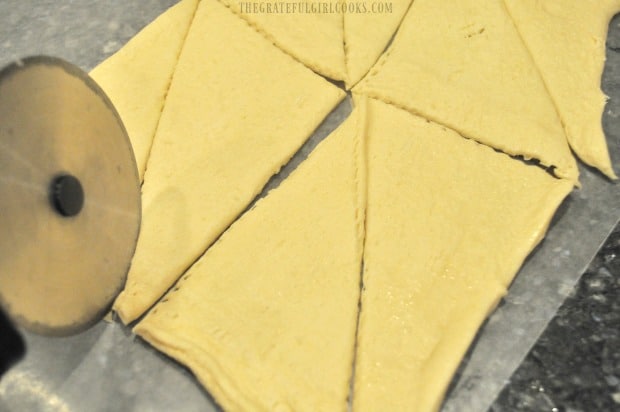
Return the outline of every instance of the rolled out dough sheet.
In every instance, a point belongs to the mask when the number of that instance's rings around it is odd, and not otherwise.
[[[605,44],[609,23],[614,14],[620,10],[620,0],[569,0],[560,2],[552,0],[505,0],[506,5],[517,27],[539,70],[561,118],[571,147],[584,162],[597,168],[610,177],[615,177],[612,167],[602,126],[602,117],[606,99],[600,87],[605,60]]]
[[[142,192],[143,209],[141,230],[125,289],[116,300],[114,308],[124,323],[132,322],[157,301],[243,210],[260,191],[269,178],[289,159],[339,101],[345,96],[343,92],[281,51],[241,19],[216,0],[202,0],[199,5],[174,74],[148,161]]]
[[[133,148],[141,180],[142,181],[153,139],[162,110],[167,92],[185,39],[198,4],[198,0],[182,0],[162,14],[134,37],[116,53],[101,63],[90,72],[90,76],[100,85],[113,103],[123,121]]]
[[[577,180],[578,171],[555,108],[535,65],[512,22],[502,0],[465,0],[457,2],[446,0],[414,0],[391,46],[354,90],[405,108],[414,113],[456,130],[461,134],[509,154],[537,159],[545,166],[555,166],[557,175]]]
[[[349,88],[358,82],[378,59],[396,30],[412,0],[399,0],[391,2],[357,3],[345,3],[333,0],[322,2],[307,0],[291,3],[284,3],[272,0],[262,0],[255,2],[247,2],[231,0],[220,1],[245,19],[276,45],[318,73],[335,80],[343,80]]]
[[[234,0],[221,0],[221,2],[248,21],[254,27],[276,45],[318,73],[336,80],[344,80],[346,76],[345,59],[343,43],[343,15],[336,0],[328,0],[319,2],[311,0],[303,0],[292,2],[285,2],[270,0],[244,1]]]
[[[412,1],[413,0],[395,0],[390,2],[358,3],[352,2],[348,4],[351,9],[344,14],[344,39],[347,74],[346,83],[348,89],[354,86],[368,71],[377,61],[386,48],[393,35],[396,31]],[[388,4],[391,9],[387,10]],[[356,10],[356,6],[361,8]]]
[[[364,106],[355,109],[350,117],[318,146],[302,164],[281,184],[235,222],[205,254],[181,279],[172,291],[147,314],[133,330],[158,349],[188,366],[224,409],[232,411],[268,410],[273,411],[346,411],[352,369],[360,284],[365,196],[363,150]]]
[[[371,99],[368,104],[367,165],[368,194],[362,299],[356,358],[353,411],[436,411],[453,374],[481,324],[503,295],[526,256],[542,238],[557,207],[573,187],[572,181],[554,178],[537,166],[528,165],[473,141],[463,138],[454,132],[390,105]]]

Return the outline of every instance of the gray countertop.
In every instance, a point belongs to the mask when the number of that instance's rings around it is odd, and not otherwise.
[[[491,407],[491,412],[536,411],[563,412],[620,411],[620,224],[605,243],[587,270],[548,326]]]
[[[562,411],[617,410],[620,354],[618,334],[618,236],[614,235],[605,247],[600,247],[620,218],[620,185],[611,183],[594,170],[581,166],[583,189],[575,191],[561,207],[545,241],[525,263],[506,298],[484,327],[458,372],[443,411],[471,411],[552,410]],[[67,338],[48,338],[27,334],[28,356],[0,382],[0,411],[158,411],[162,410],[193,411],[215,410],[214,402],[186,369],[155,351],[119,324],[102,322],[82,334]],[[89,70],[119,48],[140,29],[171,5],[176,0],[0,0],[0,67],[17,58],[35,54],[56,55]],[[620,173],[620,52],[620,19],[611,23],[608,41],[608,60],[602,87],[610,97],[603,119],[616,171]],[[336,110],[279,176],[270,181],[270,187],[276,185],[307,155],[308,151],[347,115],[349,109],[346,102]],[[598,252],[597,257],[577,288],[572,288]],[[589,393],[587,401],[576,395],[585,392]],[[600,383],[590,384],[597,375]]]

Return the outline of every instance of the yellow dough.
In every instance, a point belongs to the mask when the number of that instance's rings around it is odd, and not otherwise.
[[[158,349],[189,367],[226,411],[346,411],[353,360],[361,266],[365,196],[363,148],[364,115],[360,106],[337,130],[327,137],[283,183],[238,220],[181,279],[174,289],[135,327],[134,331]]]
[[[538,167],[528,165],[458,135],[454,132],[387,104],[370,99],[368,104],[367,165],[368,195],[362,301],[356,358],[353,411],[434,411],[439,408],[446,387],[480,325],[502,296],[526,256],[541,239],[555,210],[574,185],[572,181],[554,178]]]
[[[93,69],[90,74],[106,93],[114,105],[122,119],[132,144],[141,180],[142,180],[153,139],[175,67],[199,0],[182,0],[162,14],[133,38],[120,50]]]
[[[570,0],[559,2],[555,0],[505,0],[506,5],[523,39],[540,71],[549,92],[557,108],[571,147],[583,161],[599,169],[611,178],[616,177],[612,168],[602,127],[602,116],[606,99],[600,88],[605,59],[605,43],[609,22],[615,13],[620,10],[620,0]]]
[[[125,289],[116,300],[114,307],[124,323],[134,320],[158,300],[181,275],[228,226],[260,191],[267,181],[294,153],[332,109],[345,96],[343,92],[278,49],[227,8],[215,0],[201,0],[176,69],[152,148],[143,185],[142,201],[143,209],[141,231]]]
[[[388,2],[361,3],[349,2],[350,9],[344,15],[344,37],[347,74],[346,84],[349,89],[356,84],[368,71],[377,60],[383,52],[392,36],[397,29],[411,3],[411,0],[395,0]],[[359,11],[354,7],[360,7]],[[388,4],[391,9],[387,10]]]
[[[336,0],[328,0],[319,2],[311,0],[303,0],[292,2],[284,2],[273,0],[241,1],[237,0],[220,0],[226,5],[249,22],[271,41],[283,50],[317,72],[332,79],[342,80],[346,78],[345,58],[343,44],[343,16]]]
[[[583,160],[614,178],[600,122],[605,99],[599,89],[607,24],[620,0],[571,0],[561,6],[550,0],[394,0],[391,12],[344,10],[337,0],[299,2],[214,0],[181,0],[91,73],[113,101],[127,127],[143,181],[141,231],[125,289],[113,305],[123,323],[131,323],[149,311],[133,330],[150,344],[188,367],[223,408],[232,411],[368,411],[437,411],[456,368],[484,320],[504,294],[524,260],[542,238],[555,211],[579,179],[572,147]],[[346,94],[319,75],[341,81],[354,92],[355,110],[278,188],[243,213],[271,176],[283,166]],[[536,159],[553,174],[509,156]]]
[[[541,78],[506,9],[502,0],[465,0],[456,2],[448,0],[414,0],[391,46],[362,82],[353,89],[405,108],[416,114],[452,128],[461,134],[507,153],[537,159],[545,165],[555,166],[557,175],[577,181],[578,172],[555,108]]]

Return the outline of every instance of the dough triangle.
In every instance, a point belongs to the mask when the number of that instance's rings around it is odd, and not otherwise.
[[[90,75],[104,90],[121,116],[134,150],[140,178],[142,181],[155,132],[175,67],[199,0],[182,0],[162,14],[134,37],[116,53],[101,63],[91,71]]]
[[[134,320],[156,302],[181,275],[231,223],[260,191],[267,181],[295,152],[339,101],[345,96],[343,92],[278,49],[241,19],[216,0],[201,0],[176,69],[152,148],[142,190],[142,219],[141,230],[125,288],[113,306],[124,323]]]
[[[311,0],[302,0],[288,3],[269,0],[246,1],[230,0],[221,0],[221,2],[248,21],[254,27],[280,48],[313,70],[327,77],[337,80],[345,80],[346,74],[343,40],[343,15],[338,1],[330,0],[319,2]]]
[[[605,43],[609,22],[616,12],[620,10],[620,2],[616,0],[571,0],[560,2],[552,0],[505,0],[506,5],[543,78],[557,109],[565,129],[571,147],[584,162],[597,168],[611,178],[616,177],[612,168],[602,126],[602,116],[606,99],[600,88],[605,59]]]
[[[337,130],[327,137],[287,179],[233,224],[230,228],[181,279],[176,286],[135,328],[135,332],[158,349],[188,366],[225,410],[318,411],[346,411],[352,367],[359,294],[365,198],[364,165],[362,158],[363,109],[357,108]]]
[[[500,299],[525,258],[541,239],[557,207],[573,186],[572,181],[554,178],[538,167],[525,164],[461,136],[452,131],[387,104],[371,99],[368,104],[367,139],[368,162],[367,177],[368,182],[363,287],[355,373],[353,411],[399,410],[420,412],[438,410],[445,390],[478,328]]]
[[[537,159],[547,166],[555,166],[557,175],[577,181],[578,171],[556,111],[541,78],[506,9],[502,0],[465,0],[457,2],[446,0],[414,0],[390,48],[355,90],[408,109],[414,113],[456,130],[463,135],[510,154]]]
[[[393,35],[396,31],[410,5],[412,0],[396,0],[388,2],[360,3],[349,3],[351,9],[344,14],[344,37],[347,74],[346,84],[348,89],[356,84],[370,69],[384,51]],[[356,5],[364,8],[359,10],[354,9]]]

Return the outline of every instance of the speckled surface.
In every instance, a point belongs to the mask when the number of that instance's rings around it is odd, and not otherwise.
[[[491,412],[532,411],[567,412],[620,411],[620,225],[618,225],[549,325],[511,379],[491,408]]]
[[[40,54],[51,54],[69,61],[88,71],[101,61],[116,51],[141,29],[169,7],[177,0],[141,0],[137,1],[125,0],[63,0],[59,1],[43,0],[0,0],[0,67],[17,58]]]

